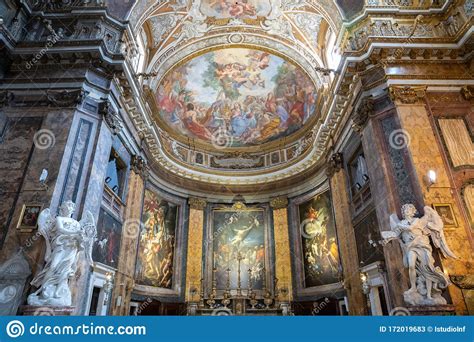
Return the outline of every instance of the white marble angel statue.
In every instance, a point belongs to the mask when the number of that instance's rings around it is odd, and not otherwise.
[[[430,238],[436,248],[439,248],[445,257],[457,258],[447,245],[443,230],[444,226],[442,220],[435,210],[427,206],[424,207],[425,216],[418,218],[415,217],[417,210],[413,204],[406,204],[402,206],[402,214],[403,218],[400,222],[396,214],[392,214],[390,218],[391,230],[382,232],[383,243],[387,243],[391,240],[398,239],[402,249],[404,266],[409,269],[410,289],[404,293],[404,299],[407,304],[412,305],[443,305],[447,302],[441,295],[442,290],[446,288],[450,283],[448,278],[439,267],[434,267],[434,259],[432,255],[432,248],[430,242]]]
[[[92,248],[97,234],[95,222],[93,215],[88,211],[80,222],[76,221],[72,216],[75,210],[75,203],[68,201],[63,203],[60,207],[58,216],[54,217],[49,208],[42,211],[38,220],[39,231],[46,241],[45,265],[42,271],[38,273],[32,281],[31,284],[39,289],[37,291],[28,296],[28,304],[35,306],[71,306],[72,302],[71,293],[68,282],[75,275],[77,268],[79,252],[83,250],[88,263],[92,264]]]

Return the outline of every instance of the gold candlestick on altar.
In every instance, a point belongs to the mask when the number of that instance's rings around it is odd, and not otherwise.
[[[212,273],[212,290],[215,291],[216,291],[217,285],[217,281],[216,277],[217,269],[218,268],[214,267]]]
[[[231,272],[230,268],[227,268],[226,272],[227,272],[226,288],[226,291],[230,291],[230,270]]]
[[[241,282],[241,262],[243,259],[242,255],[239,251],[237,259],[238,261],[238,282],[237,295],[240,296],[242,295]]]
[[[199,307],[203,308],[204,306],[204,295],[205,297],[204,288],[204,280],[202,277],[201,280],[200,294]]]
[[[252,271],[249,267],[248,272],[248,287],[247,296],[250,297],[252,290],[252,283],[251,278],[252,274]]]

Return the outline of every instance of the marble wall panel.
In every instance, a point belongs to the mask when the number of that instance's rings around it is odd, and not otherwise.
[[[446,165],[443,160],[439,145],[436,140],[435,133],[424,104],[406,105],[397,105],[397,107],[402,125],[411,138],[410,151],[418,180],[421,186],[425,205],[431,205],[437,203],[448,203],[452,205],[455,215],[458,220],[459,224],[458,228],[445,229],[445,234],[448,244],[453,251],[460,259],[459,261],[441,258],[441,262],[444,270],[451,275],[462,275],[468,273],[472,273],[473,253],[469,241],[468,232],[465,221],[461,219],[461,212],[455,197],[453,191]],[[449,293],[458,313],[467,313],[466,305],[463,298],[461,290],[454,286],[449,286]],[[434,170],[437,174],[437,180],[435,184],[429,188],[423,185],[423,179],[429,170]]]

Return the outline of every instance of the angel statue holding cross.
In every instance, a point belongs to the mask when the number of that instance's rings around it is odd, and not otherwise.
[[[34,306],[71,306],[72,302],[71,293],[68,282],[75,275],[77,268],[79,252],[84,251],[85,256],[88,263],[92,264],[92,248],[93,244],[96,239],[97,232],[94,218],[91,212],[87,211],[84,218],[79,222],[72,218],[75,208],[75,203],[68,201],[62,204],[59,209],[59,215],[53,216],[49,208],[42,211],[38,219],[39,232],[46,240],[45,266],[35,277],[32,281],[31,284],[39,289],[28,296],[28,304]]]
[[[445,258],[449,257],[457,259],[456,255],[448,247],[444,234],[444,226],[442,220],[436,211],[426,205],[424,208],[424,216],[420,218],[415,217],[417,210],[413,204],[406,204],[402,206],[402,213],[403,219],[400,221],[395,213],[390,216],[391,231],[382,231],[383,245],[394,239],[398,239],[400,243],[403,253],[403,265],[409,269],[410,289],[404,293],[404,299],[407,304],[412,305],[443,305],[447,302],[441,295],[442,290],[446,288],[450,283],[449,279],[445,273],[438,267],[434,265],[435,261],[432,255],[432,250],[430,239],[435,247],[440,249]]]

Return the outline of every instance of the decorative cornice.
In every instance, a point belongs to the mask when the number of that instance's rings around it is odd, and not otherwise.
[[[190,198],[189,199],[189,204],[191,209],[200,210],[205,210],[207,203],[205,199],[192,197]]]
[[[270,202],[270,206],[274,209],[283,209],[288,207],[288,198],[283,196],[275,198],[273,198]]]
[[[415,104],[423,101],[426,95],[426,91],[427,87],[425,86],[418,86],[414,87],[406,86],[391,86],[389,89],[392,101],[398,101],[404,104]]]

